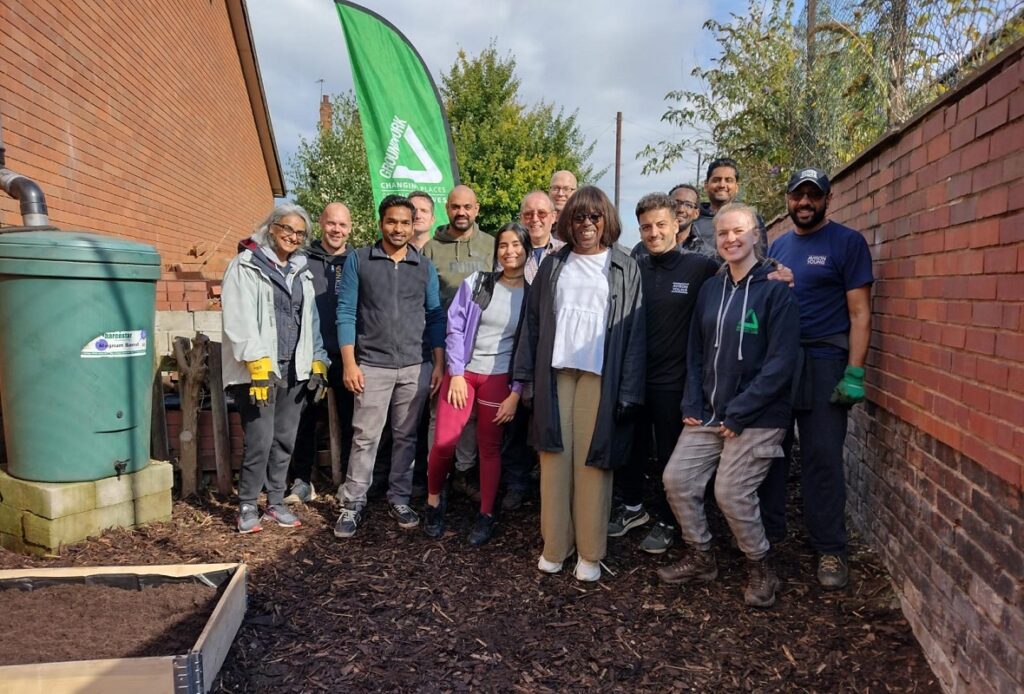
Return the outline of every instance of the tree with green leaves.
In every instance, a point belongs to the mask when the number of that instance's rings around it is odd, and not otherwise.
[[[348,206],[352,217],[352,232],[348,243],[355,247],[367,245],[377,238],[378,232],[365,146],[356,100],[352,92],[334,97],[331,128],[319,128],[317,136],[311,141],[301,138],[297,152],[290,162],[290,175],[294,200],[308,211],[315,221],[331,201],[342,201]]]
[[[493,42],[474,59],[461,50],[451,70],[442,77],[441,92],[450,123],[462,182],[475,190],[481,207],[477,222],[481,228],[492,233],[503,224],[516,219],[522,197],[532,189],[546,189],[553,173],[562,169],[574,171],[581,183],[595,177],[589,162],[595,143],[585,141],[578,125],[576,112],[569,114],[544,101],[528,108],[519,97],[520,80],[515,74],[516,61],[510,54],[501,58]]]
[[[580,130],[575,112],[569,114],[544,101],[530,107],[524,104],[519,95],[520,80],[515,76],[515,59],[510,55],[500,57],[493,43],[473,59],[461,51],[450,71],[443,77],[441,91],[453,137],[462,183],[474,188],[481,206],[477,221],[481,229],[492,233],[503,224],[517,218],[521,199],[530,189],[546,189],[552,174],[559,169],[573,170],[581,182],[595,178],[589,159],[595,144],[586,142]],[[312,141],[302,139],[289,171],[294,199],[316,218],[330,201],[341,200],[351,208],[354,229],[349,243],[357,247],[374,241],[377,231],[366,153],[355,96],[350,92],[334,98],[331,129],[322,129]]]

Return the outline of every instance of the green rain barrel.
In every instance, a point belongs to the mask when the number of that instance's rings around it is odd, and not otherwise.
[[[160,275],[160,257],[154,247],[97,234],[73,231],[14,231],[0,234],[0,396],[9,474],[20,479],[44,482],[90,481],[142,469],[149,461],[155,284]]]

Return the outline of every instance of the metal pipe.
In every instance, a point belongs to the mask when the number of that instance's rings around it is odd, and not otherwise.
[[[48,211],[43,192],[39,185],[30,179],[6,168],[2,135],[2,118],[0,118],[0,187],[12,198],[19,200],[21,213],[24,226],[45,226],[49,225]]]

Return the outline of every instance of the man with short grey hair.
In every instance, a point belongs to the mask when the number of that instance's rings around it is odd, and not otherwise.
[[[535,190],[528,193],[521,202],[520,215],[520,222],[527,229],[531,243],[531,249],[524,269],[526,282],[531,283],[535,276],[543,257],[552,253],[564,246],[564,242],[552,236],[552,230],[556,217],[553,201],[546,192]]]
[[[555,221],[571,195],[576,192],[578,185],[577,178],[571,171],[565,170],[558,170],[552,176],[548,191],[554,204],[555,216]]]

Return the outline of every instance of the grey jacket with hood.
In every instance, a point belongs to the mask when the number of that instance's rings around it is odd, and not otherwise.
[[[279,361],[273,281],[253,254],[262,252],[253,244],[246,244],[246,248],[229,263],[222,280],[222,311],[223,333],[222,365],[224,385],[250,383],[251,379],[246,363],[269,357],[273,366],[273,373],[282,379],[287,375],[279,373]],[[298,339],[294,357],[297,381],[309,380],[313,360],[330,363],[322,342],[312,276],[306,264],[306,256],[300,253],[292,256],[297,261],[292,270],[292,283],[300,283],[303,299]]]
[[[646,347],[646,336],[640,272],[636,263],[623,248],[615,244],[610,250],[611,255],[608,277],[609,295],[601,391],[596,424],[585,464],[603,469],[614,469],[626,463],[632,437],[629,423],[614,421],[617,404],[640,405],[644,403]],[[563,451],[555,373],[551,365],[555,332],[558,328],[555,321],[555,292],[559,276],[571,251],[570,245],[543,259],[529,293],[519,341],[514,358],[513,379],[533,384],[534,403],[530,441],[535,450],[557,452]]]

